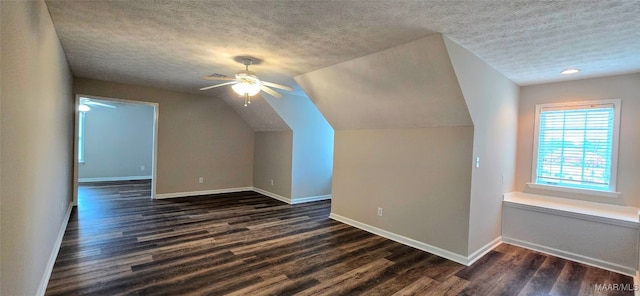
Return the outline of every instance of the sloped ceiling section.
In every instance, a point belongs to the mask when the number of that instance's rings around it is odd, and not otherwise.
[[[264,131],[290,131],[291,129],[287,124],[261,95],[253,96],[251,99],[251,104],[245,107],[243,98],[238,96],[229,86],[225,86],[215,89],[215,95],[221,98],[255,131],[261,132]]]
[[[434,35],[349,61],[294,77],[296,81],[314,102],[335,130],[362,129],[411,128],[449,126],[473,126],[472,121],[452,66],[441,34]]]

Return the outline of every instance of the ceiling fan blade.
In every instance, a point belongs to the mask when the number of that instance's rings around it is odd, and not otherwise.
[[[218,87],[228,85],[238,83],[235,80],[234,81],[228,82],[223,83],[206,87],[201,88],[200,90],[202,91]]]
[[[115,109],[117,107],[112,105],[111,105],[88,100],[83,103],[83,104],[90,105],[92,105],[104,107]]]
[[[282,95],[279,93],[264,85],[261,85],[261,90],[269,94],[274,97],[278,98],[282,98]]]
[[[237,80],[233,77],[224,77],[206,76],[201,76],[201,79],[205,80],[220,81],[232,81]]]
[[[261,81],[264,85],[280,89],[289,91],[293,91],[293,88],[288,86],[274,83],[265,81]]]

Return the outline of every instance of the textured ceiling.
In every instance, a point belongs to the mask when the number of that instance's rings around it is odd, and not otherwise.
[[[264,61],[251,67],[262,79],[294,86],[296,93],[301,91],[292,77],[371,54],[440,32],[477,55],[513,81],[522,85],[640,71],[640,0],[605,1],[575,0],[541,1],[488,0],[476,1],[313,1],[301,0],[245,1],[136,1],[47,1],[47,5],[72,70],[76,76],[201,94],[222,98],[255,130],[289,130],[288,126],[265,100],[258,95],[250,107],[243,107],[241,99],[231,93],[228,87],[201,92],[197,90],[212,83],[200,80],[199,76],[219,73],[231,76],[243,67],[233,59],[238,56],[251,55]],[[576,75],[562,77],[558,72],[569,67],[581,68],[582,72]],[[374,68],[367,70],[377,79],[389,74],[379,72]],[[363,123],[344,123],[348,125],[371,125]]]
[[[413,40],[432,32],[410,19],[402,22],[403,16],[388,12],[395,6],[391,3],[381,2],[369,8],[361,2],[286,1],[48,1],[47,5],[73,72],[77,76],[188,91],[193,91],[211,83],[198,79],[203,75],[219,73],[231,76],[245,67],[234,61],[234,56],[249,55],[262,59],[262,63],[251,68],[263,79],[281,83],[293,83],[292,76],[320,68]]]
[[[216,72],[231,75],[242,67],[232,60],[237,55],[252,55],[265,60],[253,69],[262,77],[284,83],[294,76],[424,37],[434,31],[441,32],[477,55],[515,82],[523,85],[563,79],[557,72],[568,67],[577,67],[583,70],[578,76],[595,76],[640,71],[640,0],[602,1],[516,1],[510,0],[454,1],[156,1],[47,1],[51,15],[74,74],[83,77],[146,85],[185,91],[192,91],[208,84],[199,80],[199,76]]]

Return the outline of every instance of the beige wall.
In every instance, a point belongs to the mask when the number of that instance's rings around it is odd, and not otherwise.
[[[473,124],[442,35],[435,34],[425,38],[295,77],[296,81],[309,96],[335,130],[332,193],[332,213],[465,256],[468,252],[469,216],[473,138]],[[383,217],[377,217],[377,207],[383,207]]]
[[[2,209],[2,188],[1,184],[2,176],[2,166],[0,165],[0,286],[2,285],[2,226],[2,221],[1,217]],[[2,150],[1,148],[2,144],[2,123],[0,119],[0,164],[1,164],[1,160]],[[2,82],[1,75],[2,71],[0,71],[0,113],[1,115],[2,95]],[[2,40],[2,36],[0,33],[0,69],[2,69]],[[2,14],[2,6],[0,3],[0,32],[2,32],[2,20],[1,22]],[[0,288],[0,296],[2,293],[2,289]]]
[[[292,158],[293,136],[292,131],[280,131],[278,132],[255,132],[255,139],[254,165],[253,184],[254,187],[274,193],[287,198],[291,198],[292,182]],[[273,179],[273,185],[270,184]]]
[[[517,168],[515,190],[547,194],[570,198],[583,199],[598,202],[640,207],[640,187],[637,182],[640,178],[640,134],[638,130],[640,124],[640,73],[631,74],[529,86],[522,87],[520,93],[520,99],[518,129],[518,141]],[[535,112],[535,104],[592,100],[609,99],[620,98],[622,102],[621,111],[619,152],[617,182],[617,191],[622,192],[622,198],[612,198],[583,196],[572,194],[553,193],[546,191],[530,189],[526,186],[526,182],[531,182],[532,154]]]
[[[474,124],[473,162],[468,166],[472,173],[469,236],[469,255],[501,236],[502,214],[502,194],[512,191],[515,175],[515,169],[518,105],[518,99],[519,87],[472,53],[446,37],[445,42],[469,111]],[[475,168],[475,157],[480,157],[480,166]]]
[[[44,1],[29,1],[13,2],[1,1],[2,74],[1,99],[1,167],[3,171],[1,178],[1,202],[0,223],[2,230],[0,295],[36,295],[66,212],[72,198],[73,112],[72,77]]]
[[[465,256],[468,250],[469,210],[469,203],[471,176],[469,165],[471,161],[473,138],[473,127],[442,127],[438,128],[367,130],[336,131],[332,209],[333,213]],[[383,207],[383,217],[377,216],[377,207]]]
[[[157,155],[157,194],[210,190],[252,186],[254,147],[254,131],[222,100],[214,98],[144,87],[80,78],[75,78],[74,91],[79,94],[148,102],[159,103]],[[197,183],[199,176],[204,178],[204,184]]]

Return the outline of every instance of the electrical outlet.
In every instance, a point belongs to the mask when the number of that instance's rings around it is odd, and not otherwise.
[[[145,170],[145,166],[143,165],[140,167],[141,171],[144,171]]]
[[[478,168],[480,167],[480,157],[476,157],[476,160],[475,167]]]
[[[204,182],[204,178],[203,177],[199,177],[198,182],[202,184]]]
[[[382,208],[378,208],[377,213],[378,216],[382,216],[383,214],[382,210],[383,212],[383,209]]]
[[[272,179],[270,181],[272,187],[274,184],[274,180]]]

